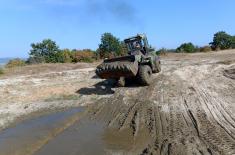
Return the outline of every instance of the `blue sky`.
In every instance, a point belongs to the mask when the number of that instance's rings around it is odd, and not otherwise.
[[[137,33],[146,33],[151,44],[155,47],[159,48],[163,47],[170,48],[175,48],[184,42],[192,42],[199,46],[207,44],[211,41],[215,32],[223,30],[230,34],[235,35],[235,21],[234,17],[235,13],[235,1],[233,0],[151,0],[141,1],[143,0],[51,0],[0,0],[0,57],[27,57],[30,49],[30,44],[34,42],[39,42],[46,38],[54,39],[61,48],[81,49],[86,48],[96,49],[100,41],[101,34],[105,32],[110,32],[122,40],[126,37],[134,35]]]

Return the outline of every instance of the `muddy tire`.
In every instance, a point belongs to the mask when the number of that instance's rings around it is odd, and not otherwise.
[[[151,84],[152,80],[152,70],[149,65],[143,65],[139,67],[138,79],[139,79],[140,84],[146,86]]]
[[[120,87],[125,87],[125,78],[124,77],[120,77],[117,82],[117,86]]]
[[[154,69],[153,67],[152,73],[157,73],[161,72],[161,63],[159,59],[155,58]]]
[[[161,71],[161,62],[159,61],[156,66],[156,73],[162,72]]]

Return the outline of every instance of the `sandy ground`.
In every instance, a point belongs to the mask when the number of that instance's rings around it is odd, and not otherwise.
[[[93,77],[96,64],[87,64],[48,64],[28,66],[20,68],[16,68],[9,71],[7,71],[5,75],[0,77],[0,129],[4,129],[17,119],[20,117],[34,112],[47,110],[62,109],[68,107],[73,107],[86,105],[94,102],[94,100],[98,99],[105,96],[93,95],[89,97],[77,92],[80,89],[84,87],[91,87],[102,80]]]
[[[114,88],[106,81],[96,78],[94,71],[94,67],[84,66],[74,69],[26,75],[19,74],[6,76],[0,79],[0,127],[4,128],[8,126],[18,118],[24,115],[44,109],[50,109],[68,107],[74,107],[82,105],[88,105],[86,117],[93,121],[102,122],[105,130],[102,135],[105,144],[105,154],[112,154],[199,154],[197,155],[206,154],[226,154],[230,155],[235,154],[235,51],[222,51],[213,53],[179,54],[170,54],[162,57],[162,73],[154,75],[155,80],[151,86],[145,87],[140,87],[134,84],[124,88]],[[46,143],[40,146],[41,152],[54,149],[53,143],[63,142],[63,139],[54,138],[50,139],[51,143]]]

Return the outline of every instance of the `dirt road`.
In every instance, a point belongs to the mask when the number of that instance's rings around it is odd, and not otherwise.
[[[154,84],[148,87],[136,88],[123,88],[116,90],[115,94],[111,98],[100,101],[91,111],[94,119],[99,119],[104,120],[107,124],[108,130],[104,137],[109,147],[114,149],[117,147],[122,149],[116,153],[120,153],[124,150],[129,153],[138,154],[226,154],[235,154],[235,83],[234,79],[235,73],[235,53],[225,53],[205,54],[196,54],[185,56],[179,56],[163,59],[163,72],[159,75],[157,75]]]
[[[31,145],[26,145],[34,149],[28,154],[82,154],[118,154],[147,154],[176,155],[191,154],[200,155],[205,154],[212,155],[230,155],[235,154],[235,51],[224,51],[216,53],[174,54],[162,57],[162,73],[153,76],[155,79],[153,85],[146,87],[142,87],[132,84],[125,88],[112,88],[104,81],[95,78],[92,71],[88,73],[84,82],[88,82],[81,87],[75,92],[90,103],[83,114],[78,116],[75,120],[68,119],[68,122],[73,122],[64,129],[50,137],[45,143],[35,143]],[[4,144],[0,143],[0,148]],[[81,103],[78,98],[77,102]]]

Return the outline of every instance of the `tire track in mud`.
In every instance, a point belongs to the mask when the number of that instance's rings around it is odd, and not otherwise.
[[[227,114],[227,110],[226,113],[221,107],[217,107],[218,103],[207,93],[201,89],[197,90],[199,101],[198,99],[199,105],[200,107],[200,105],[204,108],[198,107],[197,108],[197,117],[199,121],[200,130],[200,134],[203,139],[216,150],[222,154],[235,154],[235,142],[234,135],[233,133],[235,128],[234,127],[229,121],[226,120],[230,119],[225,117],[225,114]]]
[[[232,103],[226,103],[219,97],[214,97],[203,83],[199,83],[195,84],[195,82],[182,80],[179,76],[175,74],[169,69],[166,73],[162,73],[157,76],[154,82],[151,86],[147,87],[138,88],[138,93],[133,93],[131,96],[125,95],[125,89],[121,89],[116,92],[113,97],[100,101],[101,104],[98,109],[96,115],[89,115],[93,119],[98,119],[107,122],[107,134],[103,135],[109,151],[110,149],[112,153],[120,153],[124,151],[124,154],[157,154],[161,155],[188,154],[209,154],[235,154],[235,141],[234,137],[235,129],[234,115],[227,105]],[[182,63],[180,67],[185,67]],[[197,68],[201,66],[198,64]]]
[[[235,154],[235,117],[233,104],[235,93],[234,95],[235,82],[233,78],[233,65],[218,64],[217,62],[195,61],[190,58],[181,61],[169,60],[163,62],[163,70],[160,74],[156,75],[153,84],[147,87],[137,87],[115,88],[115,93],[109,97],[96,100],[94,104],[89,105],[83,118],[96,122],[104,124],[104,132],[102,128],[102,139],[105,144],[105,148],[100,148],[105,150],[107,154],[135,154],[178,155],[231,155]],[[69,124],[57,131],[53,131],[54,134],[40,144],[40,147],[51,146],[47,144],[51,141],[59,143],[58,138],[63,132],[66,138],[70,128],[78,120],[77,116],[68,121]],[[87,144],[90,150],[91,145]]]

